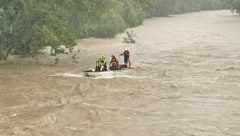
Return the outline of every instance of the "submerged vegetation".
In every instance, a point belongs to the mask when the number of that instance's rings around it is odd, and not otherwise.
[[[226,7],[234,11],[240,12],[240,0],[0,0],[0,60],[6,60],[9,54],[27,55],[31,55],[35,56],[40,50],[48,46],[52,48],[53,52],[58,53],[59,45],[65,45],[68,49],[75,45],[74,39],[92,37],[98,37],[102,38],[107,37],[114,37],[117,33],[124,32],[127,28],[141,25],[144,19],[155,16],[167,16],[171,14],[179,14],[187,12],[205,10],[212,10],[226,8]]]
[[[127,43],[136,43],[135,38],[137,37],[135,31],[134,33],[132,29],[131,31],[126,31],[126,33],[127,37],[122,38],[125,40],[122,42]]]

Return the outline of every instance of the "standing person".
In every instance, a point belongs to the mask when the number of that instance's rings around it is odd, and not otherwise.
[[[125,66],[130,68],[130,59],[129,61],[130,55],[129,51],[126,47],[124,51],[124,52],[119,55],[123,55],[124,57],[124,62]],[[129,65],[128,66],[128,64],[129,64]]]
[[[112,58],[109,65],[110,70],[118,70],[119,68],[119,63],[114,55],[112,55]]]
[[[101,54],[97,62],[96,69],[96,71],[107,71],[107,60],[103,54]]]

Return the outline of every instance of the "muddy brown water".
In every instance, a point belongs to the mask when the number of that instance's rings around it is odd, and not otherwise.
[[[162,18],[154,18],[146,20],[142,26],[130,29],[137,33],[136,44],[121,43],[125,34],[118,35],[115,39],[96,39],[92,38],[81,40],[79,45],[75,49],[81,51],[77,56],[78,63],[73,63],[70,56],[61,56],[59,66],[51,66],[53,58],[44,56],[40,57],[40,65],[35,65],[32,59],[16,58],[10,58],[8,62],[0,62],[0,136],[7,136],[116,136],[198,136],[240,136],[240,17],[228,11],[206,11]],[[132,63],[135,68],[129,76],[117,76],[110,78],[91,78],[81,77],[81,71],[92,68],[99,54],[104,53],[109,59],[112,54],[118,55],[125,47],[130,50]],[[123,58],[117,57],[121,62]]]

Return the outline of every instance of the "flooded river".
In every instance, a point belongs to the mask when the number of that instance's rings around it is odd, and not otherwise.
[[[32,59],[20,58],[16,59],[10,58],[8,62],[0,62],[0,136],[7,136],[131,136],[229,136],[240,136],[240,17],[228,11],[206,11],[161,18],[154,18],[146,20],[143,25],[132,29],[137,35],[136,44],[130,44],[122,43],[125,34],[118,35],[115,39],[83,39],[75,49],[80,52],[77,56],[78,63],[73,63],[70,56],[61,56],[58,66],[51,66],[51,58],[41,57],[40,64],[36,65]],[[100,53],[104,53],[109,60],[112,54],[117,55],[120,62],[122,58],[118,56],[124,48],[128,48],[131,54],[130,58],[135,69],[127,76],[115,76],[111,78],[89,78],[81,76],[81,71],[92,68]]]

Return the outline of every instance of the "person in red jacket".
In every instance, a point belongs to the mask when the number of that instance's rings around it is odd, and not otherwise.
[[[109,69],[112,70],[118,70],[119,68],[119,63],[114,55],[112,55],[112,58],[109,65]]]

